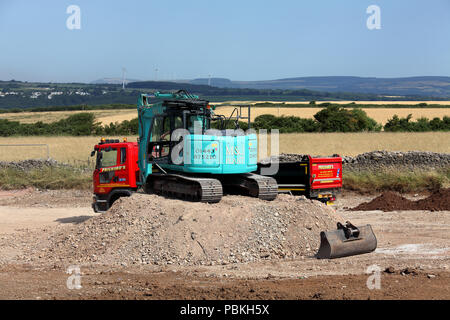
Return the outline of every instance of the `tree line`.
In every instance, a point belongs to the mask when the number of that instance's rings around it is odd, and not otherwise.
[[[282,133],[323,132],[376,132],[381,130],[395,132],[450,131],[450,117],[434,118],[430,120],[426,118],[419,118],[413,122],[411,114],[405,118],[399,118],[396,114],[383,126],[370,117],[361,109],[348,109],[334,104],[321,110],[315,114],[313,119],[293,116],[276,116],[268,114],[261,115],[255,118],[252,124],[252,129],[277,129]],[[102,124],[96,121],[94,113],[77,113],[59,121],[48,123],[39,122],[27,124],[0,118],[0,136],[6,137],[11,136],[34,136],[57,135],[79,136],[98,135],[138,135],[138,119],[126,120],[119,122],[107,124]],[[245,131],[248,127],[248,123],[239,121],[239,127]],[[229,120],[226,124],[226,128],[234,128],[235,123]],[[212,123],[212,127],[218,128],[219,123]]]
[[[438,131],[450,131],[450,116],[444,116],[441,120],[438,116],[430,120],[428,118],[422,117],[416,120],[417,121],[412,121],[412,116],[410,113],[407,117],[401,118],[396,115],[393,116],[393,118],[388,120],[384,127],[384,131],[397,132],[415,132]]]
[[[137,118],[129,121],[125,120],[119,123],[112,123],[104,125],[96,121],[94,113],[78,113],[52,123],[44,123],[41,121],[29,124],[16,121],[11,121],[4,119],[0,119],[0,136],[6,137],[15,135],[20,136],[46,136],[57,135],[78,136],[101,135],[113,135],[117,134],[124,135],[136,135],[138,132],[138,123]]]

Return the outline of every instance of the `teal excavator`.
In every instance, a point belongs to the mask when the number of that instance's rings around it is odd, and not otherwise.
[[[142,187],[148,192],[196,201],[213,203],[221,200],[224,190],[233,193],[240,193],[266,200],[272,200],[277,197],[278,187],[276,180],[271,177],[251,173],[257,170],[257,137],[255,133],[246,133],[238,127],[238,121],[236,121],[236,128],[232,130],[226,128],[230,120],[214,113],[214,109],[209,102],[180,89],[180,92],[163,94],[158,92],[151,94],[141,94],[138,104],[139,140],[139,150],[138,163]],[[216,123],[216,128],[212,128],[212,123]]]

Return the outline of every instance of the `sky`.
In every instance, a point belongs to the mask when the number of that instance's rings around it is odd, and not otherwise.
[[[0,0],[0,80],[11,80],[54,82],[87,82],[106,77],[122,77],[122,67],[127,69],[126,78],[144,80],[165,80],[221,77],[236,80],[264,80],[308,76],[352,76],[375,77],[450,76],[450,0],[421,1],[417,0],[318,0],[314,1],[288,0],[188,0],[107,1],[103,0]],[[369,30],[366,23],[371,14],[365,11],[371,4],[380,7],[380,29]],[[71,5],[80,7],[80,29],[69,29],[66,24],[71,15],[66,9]]]

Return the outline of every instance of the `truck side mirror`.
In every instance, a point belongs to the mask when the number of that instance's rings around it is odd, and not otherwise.
[[[94,156],[96,151],[95,150],[91,152],[90,156],[93,157]]]

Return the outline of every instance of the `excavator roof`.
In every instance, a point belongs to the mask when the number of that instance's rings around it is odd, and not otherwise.
[[[178,99],[174,100],[164,100],[163,102],[163,106],[170,108],[179,109],[192,110],[196,110],[200,109],[205,108],[209,105],[209,102],[205,100],[189,99]]]

